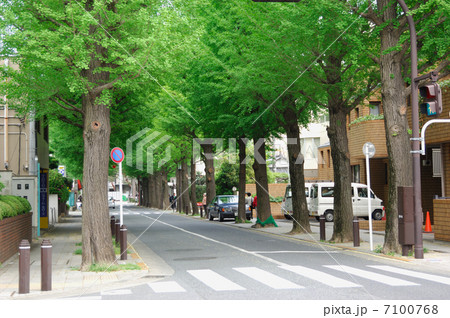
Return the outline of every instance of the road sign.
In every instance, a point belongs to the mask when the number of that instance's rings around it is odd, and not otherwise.
[[[366,142],[363,147],[363,154],[368,157],[371,158],[374,156],[375,152],[375,146],[370,142]]]
[[[58,173],[59,173],[64,177],[66,177],[65,166],[61,165],[59,166],[58,167]]]
[[[111,158],[113,162],[117,163],[121,163],[123,161],[124,157],[124,153],[122,149],[118,147],[116,147],[112,149],[111,154]]]

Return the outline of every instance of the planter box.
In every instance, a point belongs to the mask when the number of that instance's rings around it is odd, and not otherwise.
[[[372,220],[372,230],[375,231],[385,231],[386,221],[384,220]],[[367,220],[359,220],[359,227],[360,229],[369,230],[369,221]]]
[[[435,240],[450,241],[450,199],[434,199],[433,202],[434,220],[434,224],[432,228],[434,235]]]
[[[31,245],[32,239],[32,213],[27,213],[16,217],[6,218],[0,221],[0,263],[4,262],[18,252],[19,243],[24,239],[27,239]]]

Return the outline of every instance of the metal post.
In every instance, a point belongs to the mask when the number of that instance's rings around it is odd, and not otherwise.
[[[418,92],[418,83],[416,82],[417,74],[417,41],[415,25],[413,18],[404,0],[397,0],[405,14],[410,29],[411,55],[411,95],[412,117],[412,139],[413,173],[414,201],[414,217],[415,239],[414,250],[415,248],[415,258],[420,259],[424,259],[423,246],[422,228],[423,222],[423,218],[421,196],[421,182],[420,159],[419,119]]]
[[[120,229],[120,237],[121,235],[120,244],[120,251],[121,255],[120,259],[123,260],[127,260],[127,229],[125,225],[122,225]]]
[[[111,228],[111,233],[113,238],[115,235],[115,217],[113,216],[111,216],[110,224]]]
[[[360,245],[360,237],[359,224],[359,220],[357,216],[353,217],[353,246],[355,247],[359,247]]]
[[[120,237],[120,221],[118,218],[115,222],[115,240],[116,244],[119,243]]]
[[[24,294],[29,293],[30,289],[30,246],[29,241],[24,239],[20,242],[19,247],[19,294]]]
[[[41,244],[41,291],[52,291],[52,245],[49,239],[44,239]]]
[[[321,241],[325,241],[326,239],[325,221],[325,216],[323,215],[321,215],[319,219],[320,225],[320,239]]]

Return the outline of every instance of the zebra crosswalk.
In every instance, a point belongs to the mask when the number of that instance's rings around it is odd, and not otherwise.
[[[300,276],[299,281],[306,279],[314,281],[333,288],[361,288],[363,283],[370,282],[394,287],[413,286],[420,286],[420,283],[415,282],[405,279],[379,273],[372,270],[374,269],[419,279],[443,284],[450,285],[450,278],[437,275],[432,275],[391,266],[367,265],[368,270],[361,269],[343,265],[323,265],[323,269],[330,269],[337,272],[344,272],[348,277],[348,279],[338,277],[328,272],[322,271],[301,266],[278,266],[278,268],[294,273]],[[306,286],[299,285],[297,281],[294,282],[265,270],[254,267],[239,267],[232,269],[272,289],[304,289]],[[237,291],[248,289],[239,281],[235,282],[231,279],[224,276],[211,269],[203,269],[199,270],[188,270],[187,273],[208,287],[216,291]],[[149,285],[156,293],[161,292],[184,292],[187,290],[174,281],[156,283],[150,283]],[[160,290],[152,287],[159,285],[166,287]]]
[[[157,297],[163,297],[170,294],[174,297],[180,298],[195,290],[208,289],[212,292],[251,292],[260,291],[264,286],[270,290],[276,290],[303,291],[309,288],[318,288],[347,289],[352,288],[356,291],[365,289],[369,286],[385,286],[403,288],[408,288],[420,286],[426,282],[438,283],[444,285],[450,285],[450,278],[444,276],[429,274],[387,265],[366,265],[362,268],[343,265],[322,265],[316,269],[297,265],[293,266],[286,265],[273,267],[269,270],[255,267],[236,267],[229,269],[202,269],[184,270],[188,275],[176,275],[174,279],[168,279],[144,284],[148,289],[144,297],[152,298],[152,293]],[[101,292],[97,299],[107,299],[133,294],[132,288]],[[244,299],[246,294],[240,294]],[[138,292],[142,295],[142,289]]]

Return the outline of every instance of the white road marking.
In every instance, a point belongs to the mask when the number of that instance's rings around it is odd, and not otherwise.
[[[232,268],[241,273],[250,277],[255,280],[260,282],[272,288],[277,289],[300,289],[304,288],[304,287],[291,282],[285,279],[268,272],[255,267],[245,267],[241,268]]]
[[[327,251],[321,250],[315,251],[300,250],[296,251],[254,251],[250,253],[261,254],[305,254],[330,254],[341,253],[341,251],[337,251],[333,250],[334,251]]]
[[[288,266],[280,266],[282,269],[290,271],[305,277],[309,279],[314,280],[331,287],[336,288],[343,288],[362,287],[359,285],[324,272],[301,266],[292,266],[286,265]]]
[[[149,216],[144,215],[144,217],[146,217],[153,220],[165,225],[176,229],[181,231],[201,238],[212,242],[226,246],[247,254],[250,254],[275,264],[279,266],[288,265],[265,256],[259,254],[255,254],[255,253],[238,247],[227,243],[216,240],[194,232],[189,231],[184,229],[165,222],[158,220],[160,219],[155,219]]]
[[[213,271],[208,269],[202,270],[188,270],[187,272],[199,280],[203,283],[216,291],[224,291],[241,290],[245,290],[245,288],[231,281],[217,273]]]
[[[132,291],[129,289],[117,289],[119,290],[102,291],[101,294],[103,296],[107,296],[124,295],[128,295],[132,294]]]
[[[385,275],[379,274],[372,272],[359,269],[343,265],[324,265],[324,267],[330,268],[339,271],[352,275],[358,276],[367,279],[371,280],[391,286],[416,286],[420,284],[418,284],[408,281],[400,279]]]
[[[183,292],[187,292],[184,288],[174,281],[169,281],[165,282],[160,282],[148,283],[148,286],[156,293],[166,293]]]
[[[381,265],[368,265],[368,267],[374,268],[394,273],[408,276],[416,278],[423,279],[439,283],[450,285],[450,278],[442,276],[435,275],[418,272],[389,266]]]

